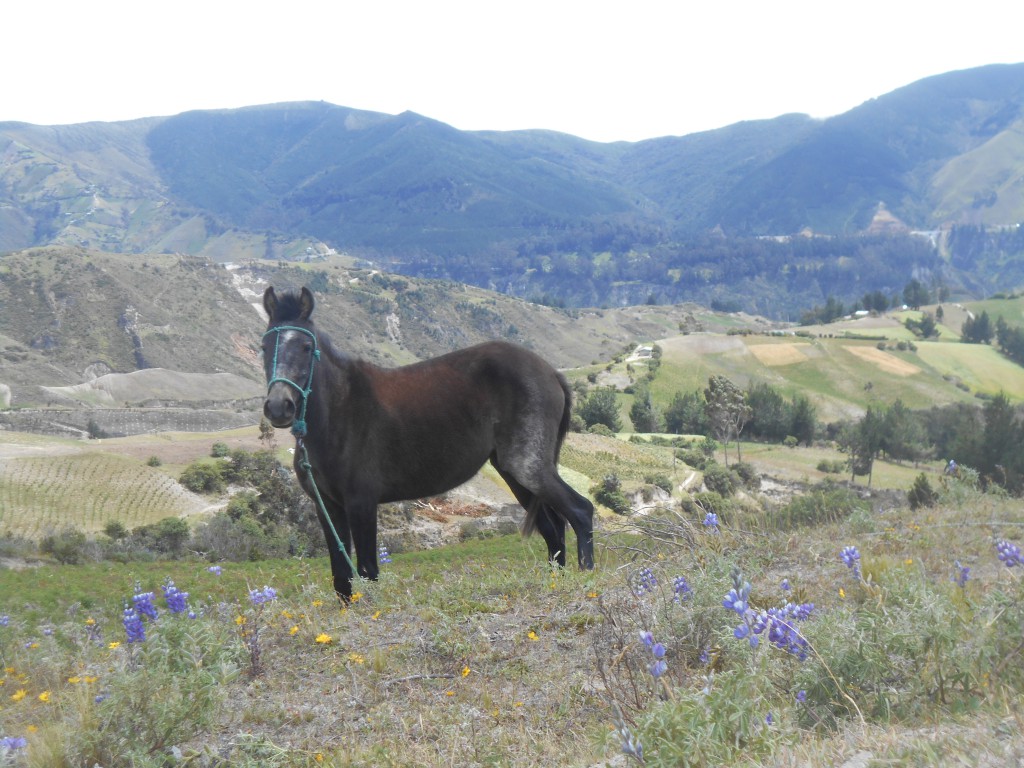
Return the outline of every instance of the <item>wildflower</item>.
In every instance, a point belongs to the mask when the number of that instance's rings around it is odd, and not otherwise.
[[[860,561],[861,557],[858,549],[854,546],[847,546],[840,552],[840,557],[843,562],[853,573],[856,578],[860,579]]]
[[[795,696],[795,700],[799,703],[804,704],[807,698],[806,690],[802,689],[797,692]]]
[[[113,641],[109,643],[107,647],[112,650],[116,649],[120,647],[120,642],[118,641]]]
[[[623,754],[630,757],[634,757],[639,763],[643,764],[643,750],[642,745],[639,739],[635,737],[625,720],[617,704],[613,709],[616,730],[619,737]]]
[[[18,689],[15,693],[10,696],[11,700],[15,702],[19,702],[27,696],[27,691],[24,689]]]
[[[692,590],[685,577],[681,575],[675,577],[673,584],[674,601],[678,602],[686,600],[692,595]]]
[[[347,656],[348,660],[356,664],[362,664],[365,662],[365,658],[361,654],[354,652],[350,652]]]
[[[719,529],[719,520],[717,514],[713,512],[707,512],[702,524],[708,529],[713,532],[717,532]]]
[[[126,605],[123,614],[123,623],[129,643],[140,643],[146,640],[144,623],[141,616],[136,607],[130,607]]]
[[[958,559],[955,563],[955,572],[952,579],[961,590],[965,588],[970,576],[970,567],[966,566],[963,566]]]
[[[1006,540],[1001,540],[996,543],[996,547],[998,559],[1002,562],[1009,568],[1024,564],[1019,546],[1016,545]]]
[[[9,624],[9,616],[5,614],[0,616],[0,627],[7,627]]]
[[[48,691],[44,691],[37,696],[38,700],[43,703],[47,703],[50,701],[51,693]]]
[[[658,584],[657,579],[649,567],[643,567],[637,573],[634,578],[634,589],[637,596],[641,596],[648,592],[652,591]]]
[[[532,641],[536,641],[539,640],[539,636],[537,634],[534,630],[530,630],[527,635],[527,638]]]
[[[219,577],[222,573],[222,569],[221,566],[217,565],[212,566],[208,567],[207,571]]]
[[[359,601],[363,597],[363,593],[357,591],[352,594],[350,600],[353,604]]]
[[[187,599],[190,593],[181,591],[177,588],[172,580],[168,579],[162,587],[163,594],[168,608],[172,613],[177,614],[184,613],[187,609]]]
[[[67,683],[74,685],[82,682],[82,678],[78,676],[72,676],[67,678]]]
[[[464,678],[468,676],[471,672],[471,668],[467,665],[462,669],[461,676]]]
[[[257,589],[250,590],[249,596],[250,600],[254,606],[260,606],[268,602],[276,600],[277,596],[276,590],[268,586],[264,586],[263,590]]]
[[[27,747],[27,740],[23,737],[6,736],[1,738],[0,739],[0,754],[13,751],[19,749],[23,749]]]
[[[239,626],[243,625],[247,621],[246,616],[240,614],[236,616],[234,622]]]
[[[379,562],[382,564],[388,564],[392,562],[387,546],[382,543],[379,548]]]
[[[85,624],[90,627],[94,626],[96,623],[95,619],[94,619],[90,617],[85,620]]]
[[[333,641],[332,637],[328,634],[324,633],[320,633],[315,639],[315,642],[319,644],[331,644]]]
[[[840,586],[838,594],[841,599],[845,599],[846,595],[845,590],[841,587]]]
[[[765,719],[765,723],[769,726],[773,725],[774,721],[773,716],[771,712],[770,712],[766,715]]]
[[[299,632],[299,628],[297,625],[293,625],[289,630],[289,635],[293,636],[297,634]]]
[[[156,608],[153,604],[154,592],[144,592],[133,596],[132,601],[136,611],[140,616],[145,616],[151,619],[155,620],[158,616]]]
[[[784,578],[781,583],[781,589],[787,592],[791,590],[791,586],[788,578]]]
[[[735,587],[729,591],[723,600],[723,607],[733,611],[741,616],[745,614],[748,609],[749,603],[748,603],[751,586],[749,583],[744,582],[737,591]]]
[[[382,612],[378,610],[371,616],[371,620],[375,620],[374,621],[378,620]]]

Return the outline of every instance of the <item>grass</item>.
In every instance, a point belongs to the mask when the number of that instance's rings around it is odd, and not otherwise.
[[[1020,579],[996,560],[991,536],[1013,535],[1024,520],[1019,504],[950,486],[940,506],[910,514],[901,507],[752,535],[696,526],[675,540],[603,533],[598,536],[598,569],[551,571],[540,540],[501,535],[434,550],[395,555],[378,582],[357,584],[359,600],[342,610],[330,593],[327,563],[322,559],[223,564],[219,577],[197,562],[67,566],[0,572],[0,653],[6,673],[0,691],[0,734],[27,737],[26,759],[33,765],[161,765],[172,748],[194,764],[273,765],[595,765],[621,752],[619,728],[641,744],[648,765],[840,764],[861,753],[883,763],[922,764],[953,755],[994,761],[1024,747],[1017,729],[1022,682],[1017,663],[1022,615]],[[720,605],[736,567],[753,586],[750,604],[762,609],[786,598],[778,583],[788,578],[794,600],[815,602],[812,618],[800,627],[815,651],[803,662],[764,641],[756,650],[731,634],[738,617]],[[128,645],[120,624],[123,603],[139,590],[155,591],[160,617],[148,623],[145,644]],[[158,587],[169,577],[186,592],[198,619],[170,615]],[[647,669],[652,654],[638,638],[643,629],[665,646],[666,673],[656,681]],[[859,547],[865,582],[854,580],[837,553],[847,544]],[[950,580],[954,558],[973,568],[964,591]],[[275,587],[276,599],[260,607],[249,602],[249,589]],[[692,592],[675,602],[672,579],[684,575]],[[652,577],[641,590],[635,577],[645,567]],[[995,727],[1005,738],[982,738]]]

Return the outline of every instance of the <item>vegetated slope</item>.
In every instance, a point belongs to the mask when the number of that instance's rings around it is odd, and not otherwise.
[[[205,401],[242,399],[262,387],[263,373],[257,350],[265,322],[256,308],[267,284],[284,290],[310,285],[317,295],[316,321],[342,351],[385,365],[404,364],[488,339],[505,338],[527,345],[561,368],[611,357],[632,339],[663,335],[682,325],[716,328],[736,320],[690,305],[567,313],[457,283],[401,278],[351,267],[341,258],[300,267],[274,262],[227,268],[196,257],[112,254],[70,248],[46,248],[0,256],[0,383],[11,387],[13,406],[67,401],[67,397],[108,405],[138,404],[147,400]],[[182,373],[241,377],[229,390],[218,389],[221,381],[181,377]],[[115,376],[144,370],[147,374],[126,379]],[[40,387],[77,387],[47,392]]]
[[[527,296],[547,294],[576,305],[640,303],[649,295],[661,301],[725,298],[762,313],[795,291],[801,296],[836,290],[822,278],[847,260],[861,261],[851,248],[825,254],[815,270],[805,270],[798,247],[766,260],[750,239],[717,248],[706,237],[785,235],[811,228],[822,233],[860,234],[870,225],[883,202],[893,228],[932,229],[952,223],[1003,225],[1024,219],[1024,193],[1020,193],[1024,64],[990,66],[929,77],[824,121],[793,114],[688,136],[602,144],[548,131],[464,132],[412,112],[394,116],[311,102],[198,112],[122,123],[43,127],[14,123],[0,124],[0,250],[58,242],[108,250],[186,252],[225,261],[254,257],[296,258],[333,249],[366,256],[409,274],[453,279]],[[1004,277],[1020,278],[1012,265],[956,259],[945,265],[914,257],[885,285],[871,285],[872,269],[857,273],[857,290],[896,290],[922,269],[956,284],[988,290]]]

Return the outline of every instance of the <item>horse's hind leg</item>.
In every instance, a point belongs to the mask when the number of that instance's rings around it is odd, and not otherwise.
[[[534,521],[537,529],[541,534],[547,544],[549,561],[556,563],[561,567],[565,567],[565,520],[557,515],[552,515],[548,509],[540,503],[536,496],[516,480],[514,476],[496,466],[497,471],[505,481],[521,506],[530,514],[531,506],[539,505],[534,514]]]

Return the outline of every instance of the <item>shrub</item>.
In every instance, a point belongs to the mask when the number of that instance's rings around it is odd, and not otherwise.
[[[689,466],[699,471],[703,471],[711,461],[707,455],[700,451],[694,450],[676,450],[675,457]]]
[[[211,457],[220,458],[228,457],[230,453],[229,447],[226,443],[220,442],[215,442],[211,447]]]
[[[587,430],[590,433],[608,437],[614,437],[615,433],[602,423],[597,423],[590,426]]]
[[[52,555],[59,563],[74,565],[80,564],[87,559],[94,559],[95,554],[88,551],[88,540],[84,532],[72,527],[68,527],[56,534],[45,536],[40,543],[40,552]]]
[[[767,510],[766,521],[769,526],[778,530],[787,530],[803,525],[813,525],[836,522],[849,516],[856,511],[865,509],[869,506],[849,489],[836,485],[830,481],[825,481],[819,486],[799,496],[794,497],[787,505],[775,510]]]
[[[908,493],[908,502],[912,510],[916,510],[922,507],[932,507],[938,502],[938,494],[931,486],[925,474],[922,472],[917,477]]]
[[[178,481],[187,489],[196,493],[222,493],[226,488],[224,474],[220,466],[215,465],[204,462],[194,462],[184,469]]]
[[[159,456],[153,455],[147,459],[146,465],[152,467],[157,467],[162,466],[162,461]]]
[[[600,484],[593,486],[589,491],[597,502],[607,507],[618,514],[626,514],[630,512],[631,506],[622,491],[620,479],[614,473],[605,476]]]
[[[723,497],[728,497],[732,495],[739,484],[737,476],[728,468],[716,463],[711,463],[704,470],[704,484],[709,491],[716,493]]]

